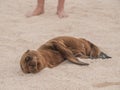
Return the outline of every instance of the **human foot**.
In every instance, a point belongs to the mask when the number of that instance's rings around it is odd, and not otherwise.
[[[57,11],[57,14],[59,18],[61,18],[68,17],[68,13],[67,15],[64,11]]]
[[[32,13],[28,13],[26,16],[28,17],[37,16],[44,13],[44,10],[41,8],[36,8]]]

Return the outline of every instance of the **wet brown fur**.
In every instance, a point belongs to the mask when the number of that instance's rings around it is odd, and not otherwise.
[[[52,68],[58,65],[67,59],[68,60],[73,63],[80,65],[88,65],[90,64],[79,61],[76,57],[85,58],[98,58],[98,57],[100,53],[100,52],[99,48],[90,42],[86,40],[81,38],[77,38],[65,36],[61,37],[58,37],[50,40],[44,44],[39,48],[35,51],[36,50],[29,50],[23,54],[23,55],[20,62],[21,67],[23,72],[26,73],[34,73],[38,72],[44,68],[47,67]],[[27,58],[28,56],[28,60]]]

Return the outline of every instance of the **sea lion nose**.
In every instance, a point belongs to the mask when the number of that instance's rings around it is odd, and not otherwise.
[[[35,67],[36,65],[36,63],[32,61],[29,63],[29,66]]]

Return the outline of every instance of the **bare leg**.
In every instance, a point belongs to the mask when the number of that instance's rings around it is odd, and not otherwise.
[[[59,18],[67,17],[68,16],[64,11],[64,6],[65,0],[58,0],[57,15],[59,16]]]
[[[37,0],[37,6],[35,10],[30,14],[27,15],[27,17],[36,16],[44,13],[44,0]]]

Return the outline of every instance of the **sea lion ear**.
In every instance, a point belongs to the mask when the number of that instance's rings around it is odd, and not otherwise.
[[[30,52],[29,48],[26,52],[26,53]]]

